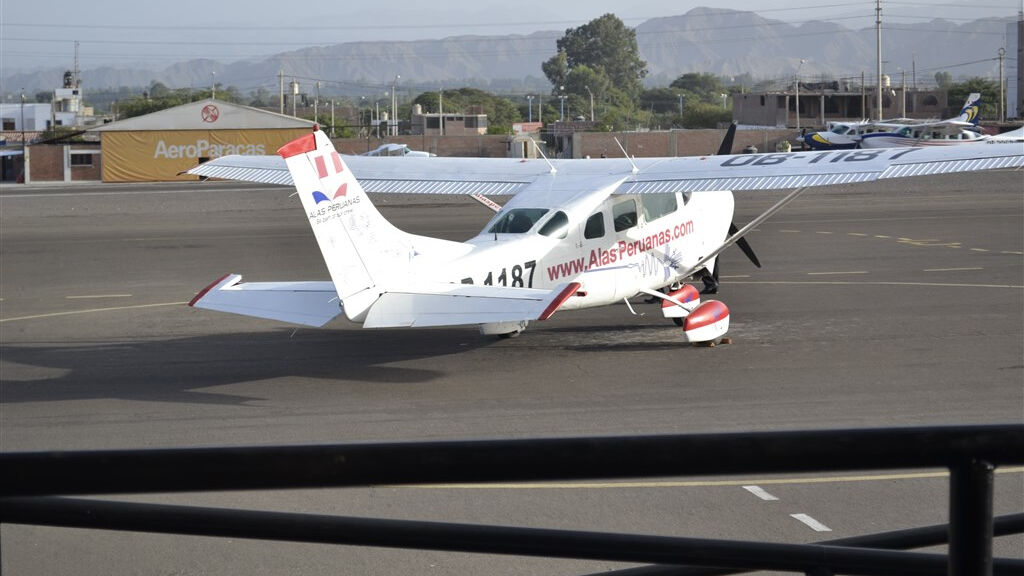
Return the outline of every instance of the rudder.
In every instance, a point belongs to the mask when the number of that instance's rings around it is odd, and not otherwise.
[[[277,153],[284,158],[330,274],[348,319],[361,322],[369,308],[377,299],[396,274],[407,266],[413,252],[403,233],[385,220],[369,200],[361,186],[349,170],[329,139],[322,131],[316,130],[281,147]]]

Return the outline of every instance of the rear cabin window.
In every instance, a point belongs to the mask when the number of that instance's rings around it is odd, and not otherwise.
[[[543,225],[539,231],[540,235],[562,239],[567,236],[568,228],[568,218],[564,212],[559,211],[555,214]]]
[[[488,231],[488,233],[524,233],[529,231],[537,221],[541,219],[549,210],[543,209],[522,208],[510,210],[495,222]]]
[[[619,232],[631,228],[637,225],[637,210],[635,200],[630,199],[613,206],[613,213],[614,231]]]
[[[673,213],[678,208],[676,194],[647,194],[640,197],[645,219],[647,223],[666,215]]]
[[[587,239],[599,238],[605,236],[605,231],[604,216],[603,212],[598,212],[589,217],[584,228],[584,237]]]

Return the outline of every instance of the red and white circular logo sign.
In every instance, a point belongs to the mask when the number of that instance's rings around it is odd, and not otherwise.
[[[212,104],[208,104],[201,110],[202,119],[204,122],[211,123],[216,122],[219,116],[219,111],[217,107]]]

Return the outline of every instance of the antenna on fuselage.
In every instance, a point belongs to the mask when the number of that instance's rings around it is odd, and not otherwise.
[[[557,169],[549,160],[540,148],[536,140],[531,138],[531,141],[534,145],[535,150],[545,161],[549,165],[550,169],[550,173],[554,174],[557,173]]]
[[[639,171],[639,169],[627,152],[624,147],[618,139],[617,137],[614,137],[614,140],[620,149],[623,153],[625,158],[629,161],[632,166],[632,173],[637,174]]]

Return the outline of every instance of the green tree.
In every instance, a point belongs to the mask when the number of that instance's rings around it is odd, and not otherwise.
[[[941,89],[947,89],[953,84],[952,75],[948,72],[941,71],[936,73],[934,77],[937,85]]]
[[[688,97],[695,97],[701,101],[709,104],[713,104],[720,101],[720,94],[725,93],[726,89],[720,78],[712,74],[706,73],[688,73],[679,77],[670,84],[670,88],[676,89]]]
[[[154,80],[151,84],[148,91],[151,98],[166,98],[172,94],[171,90],[163,83]]]
[[[519,107],[512,101],[478,89],[464,87],[460,89],[424,92],[419,95],[413,100],[412,105],[419,104],[425,112],[438,113],[443,100],[443,108],[446,113],[458,112],[465,113],[482,113],[488,116],[488,133],[495,134],[502,134],[510,132],[513,123],[521,121],[522,117]]]
[[[542,70],[554,87],[552,94],[557,95],[560,86],[566,86],[576,68],[584,66],[606,79],[607,84],[630,98],[635,98],[642,90],[642,79],[647,75],[646,62],[639,58],[635,30],[627,28],[623,22],[613,14],[606,14],[580,27],[567,29],[565,35],[556,42],[558,53],[542,65]],[[581,93],[574,90],[573,94],[590,96],[585,91]]]
[[[981,93],[981,104],[979,108],[979,116],[988,120],[998,119],[999,113],[1000,93],[998,81],[977,77],[973,77],[961,83],[950,84],[947,91],[950,115],[956,115],[962,107],[970,93]]]
[[[683,125],[687,128],[718,128],[719,124],[729,123],[732,119],[732,113],[730,109],[724,108],[720,105],[708,104],[703,102],[689,105],[684,109],[683,119]]]

